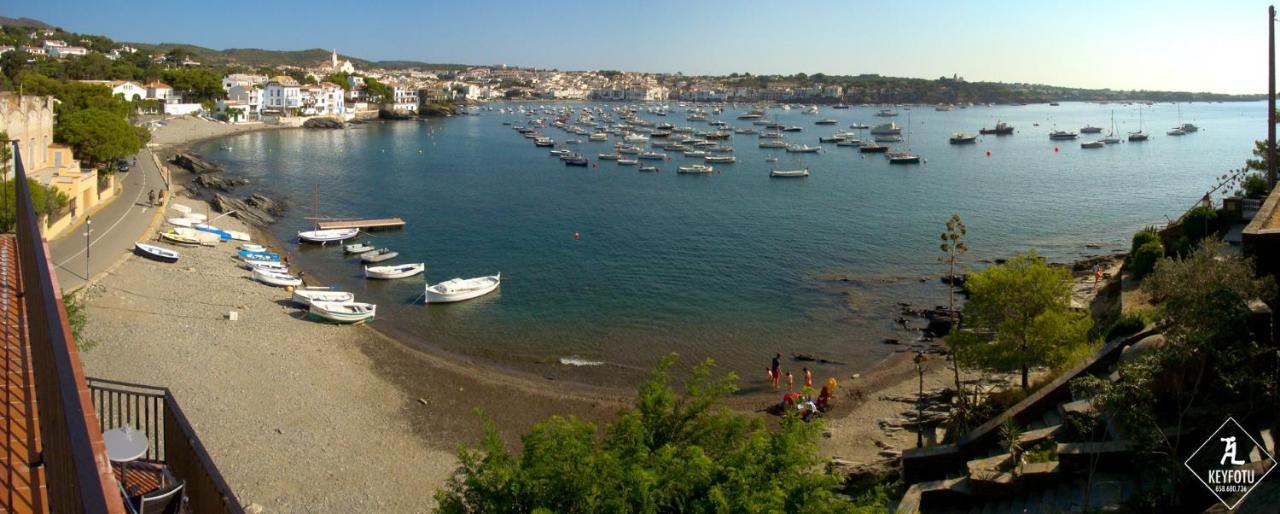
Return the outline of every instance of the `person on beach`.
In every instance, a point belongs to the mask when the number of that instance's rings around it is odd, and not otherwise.
[[[788,386],[788,391],[793,391],[794,385],[794,381],[793,376],[791,372],[787,372],[786,375],[786,379]]]
[[[829,378],[824,385],[819,394],[816,402],[816,406],[820,411],[825,412],[830,409],[830,401],[838,384],[835,378]]]
[[[812,389],[813,385],[813,379],[812,372],[808,367],[803,368],[804,386],[806,388]]]
[[[781,357],[781,353],[777,353],[772,360],[770,371],[770,382],[771,386],[774,390],[778,389],[781,376],[780,361]]]
[[[154,206],[156,202],[156,191],[153,189],[149,191],[148,196],[148,205],[150,206]]]

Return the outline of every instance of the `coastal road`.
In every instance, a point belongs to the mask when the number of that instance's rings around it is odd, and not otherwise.
[[[129,172],[117,173],[117,178],[124,185],[117,198],[91,216],[91,226],[82,223],[49,243],[50,251],[59,283],[65,292],[74,289],[85,283],[86,261],[88,256],[88,277],[96,275],[115,263],[123,252],[131,251],[133,244],[141,237],[153,218],[154,208],[147,205],[149,190],[164,190],[164,182],[150,151],[145,149],[136,155],[136,164]],[[89,243],[86,251],[86,226],[90,226]]]

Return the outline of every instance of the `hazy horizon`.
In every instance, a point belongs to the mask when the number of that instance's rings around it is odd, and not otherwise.
[[[268,3],[231,0],[215,5],[181,5],[151,0],[137,0],[128,11],[84,0],[54,0],[10,9],[4,16],[34,18],[73,32],[104,35],[118,41],[192,44],[216,49],[257,48],[272,50],[336,49],[342,54],[373,61],[401,60],[472,65],[498,65],[569,70],[616,70],[697,75],[824,73],[830,75],[870,74],[927,79],[956,75],[971,81],[1041,84],[1076,88],[1257,94],[1266,91],[1266,4],[1246,1],[1199,2],[1077,2],[1069,8],[995,1],[976,6],[927,1],[901,5],[823,0],[780,6],[752,0],[730,4],[703,2],[684,4],[663,0],[598,4],[576,1],[541,4],[506,2],[430,5],[394,0],[358,14],[346,4],[329,0]]]

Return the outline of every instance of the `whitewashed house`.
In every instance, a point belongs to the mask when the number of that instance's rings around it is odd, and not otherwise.
[[[255,84],[250,84],[246,85],[236,85],[230,88],[227,99],[227,106],[234,102],[235,107],[244,109],[245,116],[238,121],[250,121],[259,119],[264,107],[263,102],[263,89]],[[226,110],[226,105],[219,105],[219,110]]]
[[[145,98],[150,99],[160,100],[167,103],[172,100],[176,100],[172,87],[159,81],[153,81],[144,85],[146,93]]]
[[[234,86],[259,86],[266,82],[268,78],[264,75],[248,74],[236,73],[225,76],[222,80],[222,88],[229,93]]]
[[[401,82],[396,82],[390,85],[393,95],[392,110],[399,112],[418,113],[418,91],[416,87],[407,83]]]
[[[272,112],[292,115],[298,113],[303,108],[300,84],[289,76],[280,75],[268,80],[263,90],[263,112]]]

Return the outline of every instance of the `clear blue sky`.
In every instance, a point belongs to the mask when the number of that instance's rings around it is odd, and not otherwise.
[[[502,64],[567,69],[614,69],[695,74],[824,72],[830,74],[870,73],[930,78],[957,73],[969,79],[1041,83],[1066,86],[1256,93],[1265,92],[1266,2],[1245,0],[977,1],[752,0],[440,1],[227,0],[200,2],[165,0],[42,0],[7,6],[0,15],[33,17],[72,31],[102,34],[122,41],[182,42],[215,48],[248,47],[272,49],[337,48],[341,54],[376,60],[399,59],[471,64]]]

